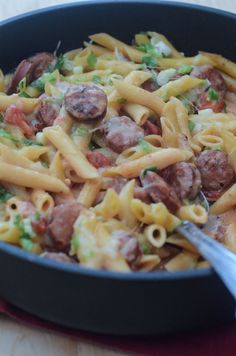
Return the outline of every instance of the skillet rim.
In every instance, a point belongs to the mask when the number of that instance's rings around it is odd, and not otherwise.
[[[140,272],[125,272],[94,269],[74,264],[59,262],[41,257],[32,253],[25,251],[19,247],[0,241],[0,252],[29,263],[48,269],[66,272],[67,273],[79,274],[93,278],[103,278],[121,281],[143,281],[141,282],[149,281],[164,280],[189,279],[213,277],[216,274],[212,268],[200,269],[193,269],[185,271],[168,272],[166,271]],[[69,8],[88,7],[96,5],[128,5],[135,4],[155,5],[164,7],[168,7],[188,9],[200,11],[206,14],[215,14],[224,17],[225,19],[230,18],[236,20],[236,14],[231,12],[211,7],[188,3],[181,3],[176,1],[154,0],[102,0],[97,1],[95,0],[82,0],[79,2],[67,3],[50,6],[20,14],[4,20],[0,21],[0,28],[9,25],[26,20],[35,16]]]

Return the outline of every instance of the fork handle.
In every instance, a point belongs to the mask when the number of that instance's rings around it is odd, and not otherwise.
[[[236,301],[236,254],[227,249],[224,245],[213,239],[204,233],[196,226],[192,222],[184,221],[177,229],[177,231],[193,244],[204,258],[209,262],[222,280]]]

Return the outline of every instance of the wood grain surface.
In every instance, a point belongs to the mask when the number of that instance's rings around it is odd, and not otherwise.
[[[73,338],[63,336],[57,333],[36,329],[17,323],[4,316],[0,316],[0,356],[79,356],[113,356],[126,355],[122,353],[108,349],[98,347],[92,344],[86,344]],[[58,4],[67,2],[67,1],[55,0],[0,0],[0,20],[8,18],[16,15],[22,13],[36,9]],[[236,13],[236,0],[178,0],[181,2],[196,4],[218,8]],[[79,0],[70,0],[69,2],[75,2]]]

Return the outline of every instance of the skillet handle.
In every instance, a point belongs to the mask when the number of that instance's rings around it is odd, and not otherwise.
[[[177,229],[178,232],[185,237],[197,248],[200,253],[212,266],[226,286],[236,301],[236,254],[227,249],[224,245],[213,239],[204,233],[196,226],[192,222],[184,221]]]

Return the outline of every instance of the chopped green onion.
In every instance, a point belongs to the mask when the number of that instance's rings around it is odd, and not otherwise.
[[[80,127],[79,127],[75,130],[74,135],[79,135],[77,136],[85,137],[89,135],[90,133],[88,127],[87,127],[84,125],[80,125]]]
[[[188,127],[191,133],[193,131],[196,125],[193,121],[189,120],[188,123]]]
[[[157,167],[153,167],[155,166],[151,167],[148,167],[142,170],[141,175],[145,176],[148,171],[157,172],[158,168],[157,170]]]
[[[188,65],[183,65],[178,69],[178,73],[184,75],[184,74],[188,74],[192,71],[193,67],[194,66]]]
[[[35,212],[34,216],[34,220],[37,221],[39,221],[41,217],[40,213],[39,212]]]
[[[18,142],[26,146],[43,146],[43,144],[35,141],[33,141],[29,139],[23,139]]]
[[[92,79],[93,83],[97,84],[101,84],[101,77],[100,77],[97,75],[93,75]]]
[[[153,152],[153,148],[151,144],[144,140],[142,140],[139,142],[139,146],[142,151],[147,154]]]
[[[14,195],[7,191],[4,187],[0,186],[0,200],[1,202],[5,202],[14,196]]]
[[[144,65],[145,63],[147,67],[152,68],[156,68],[158,65],[157,59],[155,57],[149,56],[146,56],[142,57],[142,62]]]
[[[126,103],[127,100],[125,98],[121,97],[117,99],[117,103],[122,104]]]
[[[45,72],[40,78],[36,80],[31,83],[31,86],[36,88],[37,89],[41,91],[43,91],[46,83],[49,82],[50,84],[54,84],[56,81],[56,74],[55,72],[49,73],[50,72]]]
[[[212,88],[211,87],[208,91],[208,96],[209,100],[213,101],[217,101],[219,98],[219,93]]]
[[[97,61],[97,58],[93,52],[91,52],[87,58],[87,64],[90,66],[88,67],[92,67],[92,69],[95,65]]]
[[[23,249],[29,252],[32,252],[33,248],[34,245],[32,241],[26,238],[21,238],[20,241],[20,243]]]

